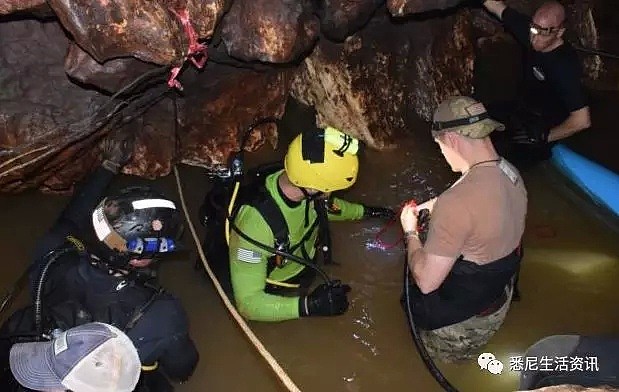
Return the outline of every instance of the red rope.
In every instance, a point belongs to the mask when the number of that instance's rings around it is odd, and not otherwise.
[[[172,69],[167,83],[170,88],[177,88],[182,92],[183,88],[180,82],[176,80],[182,68],[188,59],[199,69],[203,68],[208,58],[206,45],[198,42],[198,36],[191,23],[187,9],[176,10],[171,8],[168,9],[180,20],[189,42],[188,51],[181,65],[173,68]]]
[[[412,199],[402,203],[397,214],[390,221],[383,225],[379,232],[375,236],[374,242],[383,250],[389,250],[397,246],[404,241],[404,232],[398,240],[392,243],[387,243],[380,239],[380,237],[387,229],[390,226],[397,221],[401,214],[404,207],[411,205],[415,208],[417,207],[416,201]]]

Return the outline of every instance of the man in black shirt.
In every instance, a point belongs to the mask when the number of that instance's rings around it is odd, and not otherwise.
[[[483,6],[502,21],[507,30],[511,32],[519,43],[525,47],[524,63],[525,69],[524,81],[519,104],[512,103],[510,113],[496,114],[512,131],[512,141],[519,144],[542,146],[568,137],[590,127],[590,112],[580,81],[582,72],[578,57],[571,45],[563,40],[565,15],[564,7],[556,1],[550,1],[543,4],[531,18],[505,5],[502,1],[485,0]],[[488,105],[491,113],[493,105]]]
[[[8,352],[12,344],[19,342],[48,340],[59,331],[95,321],[113,325],[127,334],[137,349],[143,366],[142,376],[137,391],[170,391],[172,387],[167,380],[185,381],[192,375],[200,356],[190,336],[187,316],[179,299],[160,288],[153,267],[158,259],[177,250],[182,230],[182,217],[174,202],[148,187],[128,187],[115,194],[103,198],[107,187],[129,156],[129,149],[120,141],[106,140],[104,147],[104,163],[92,173],[75,193],[52,227],[37,243],[30,271],[30,287],[33,304],[14,313],[0,328],[0,385],[0,391],[12,391],[11,378],[7,376]]]

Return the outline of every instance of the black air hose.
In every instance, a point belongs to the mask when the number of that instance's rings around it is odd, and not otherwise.
[[[614,59],[619,59],[619,55],[601,50],[597,49],[594,49],[581,46],[572,42],[571,43],[571,44],[575,50],[581,52],[592,55],[596,55],[602,57]]]
[[[409,281],[410,271],[407,261],[405,264],[405,275],[404,282],[405,288],[404,290],[406,298],[406,308],[407,318],[411,332],[412,337],[415,345],[426,367],[441,387],[448,392],[458,392],[458,390],[452,385],[449,382],[444,376],[426,350],[417,327],[414,322],[414,319],[412,314],[409,293],[410,279]]]
[[[42,316],[41,312],[42,306],[42,293],[44,286],[45,278],[50,266],[60,257],[72,249],[73,248],[65,248],[58,250],[53,250],[47,253],[44,257],[45,259],[49,258],[41,271],[39,279],[36,287],[34,308],[35,306],[35,321],[36,329],[37,333],[41,334],[43,332],[41,322]]]
[[[408,259],[407,251],[405,248],[404,289],[405,301],[407,318],[414,344],[423,362],[428,370],[443,389],[448,392],[458,392],[458,390],[445,378],[428,353],[421,338],[418,327],[416,325],[412,314],[409,289],[410,285],[410,269],[408,263]],[[429,210],[423,209],[419,212],[418,221],[418,231],[420,234],[420,240],[425,244],[425,236],[427,232],[427,228],[429,221]]]
[[[332,282],[324,271],[314,263],[310,261],[305,259],[289,253],[264,244],[250,237],[244,233],[230,220],[230,225],[235,232],[242,238],[256,246],[257,246],[267,251],[278,255],[296,262],[305,266],[313,269],[321,276],[324,281],[330,285]]]

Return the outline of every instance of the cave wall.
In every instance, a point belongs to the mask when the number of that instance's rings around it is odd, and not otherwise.
[[[137,139],[133,159],[124,169],[125,173],[151,178],[167,175],[176,162],[212,168],[226,163],[231,152],[239,147],[240,134],[252,123],[266,117],[281,118],[289,96],[315,108],[317,126],[334,125],[366,142],[372,148],[390,148],[402,132],[414,133],[428,130],[419,120],[428,120],[437,104],[448,95],[471,93],[476,51],[488,44],[514,43],[500,24],[479,8],[455,7],[460,0],[133,0],[57,0],[45,1],[11,0],[0,4],[0,192],[17,192],[34,187],[46,192],[70,192],[75,181],[85,175],[101,159],[95,145],[105,136],[117,132],[132,132]],[[617,45],[618,17],[610,0],[565,0],[568,11],[568,32],[583,46],[609,51]],[[619,89],[618,61],[583,55],[587,83],[594,88]],[[133,101],[145,93],[137,88],[109,102],[111,96],[148,71],[149,88],[161,96],[151,108]],[[259,126],[246,149],[253,150],[267,142],[275,147],[279,137],[276,122]],[[510,0],[506,3],[530,13],[540,1]],[[140,109],[134,117],[126,106],[131,102]],[[100,109],[121,108],[108,116],[101,115]],[[46,18],[44,23],[30,18]]]
[[[87,90],[71,82],[66,76],[62,61],[69,41],[64,34],[60,25],[56,23],[43,23],[33,20],[0,22],[0,149],[0,168],[3,172],[10,170],[0,181],[2,192],[14,192],[29,188],[39,188],[43,191],[53,191],[75,181],[91,168],[97,156],[92,152],[92,139],[73,141],[70,129],[74,130],[75,137],[80,133],[79,122],[91,114],[104,103],[105,97],[95,92]],[[18,167],[27,162],[31,162],[33,157],[43,157],[25,168]],[[24,158],[18,158],[22,152]],[[51,151],[46,157],[42,155]],[[34,151],[42,149],[39,153]]]
[[[570,28],[567,36],[574,42],[585,48],[589,48],[604,51],[619,56],[619,12],[617,12],[617,4],[610,1],[598,0],[572,0],[568,5],[568,21]],[[619,58],[614,59],[601,56],[581,53],[586,74],[585,83],[591,88],[599,90],[619,90]]]
[[[428,121],[434,109],[442,99],[450,95],[470,93],[474,58],[470,16],[467,10],[455,12],[438,19],[431,18],[394,23],[387,11],[377,13],[363,29],[350,36],[342,44],[324,40],[320,41],[313,53],[305,60],[293,83],[291,94],[298,100],[317,109],[317,126],[335,126],[362,139],[374,148],[384,148],[393,145],[397,134],[404,131],[416,131],[411,128],[414,115]]]

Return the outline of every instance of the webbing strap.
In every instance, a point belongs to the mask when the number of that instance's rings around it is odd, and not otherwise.
[[[465,118],[448,121],[440,122],[441,121],[436,121],[432,123],[432,130],[437,131],[441,130],[455,127],[460,126],[464,126],[473,124],[483,120],[489,118],[489,114],[486,112],[477,115]]]
[[[260,196],[248,203],[250,205],[257,209],[273,232],[274,237],[277,245],[283,245],[288,246],[288,239],[289,231],[283,214],[274,200],[270,195],[266,193],[266,190],[262,190]]]

